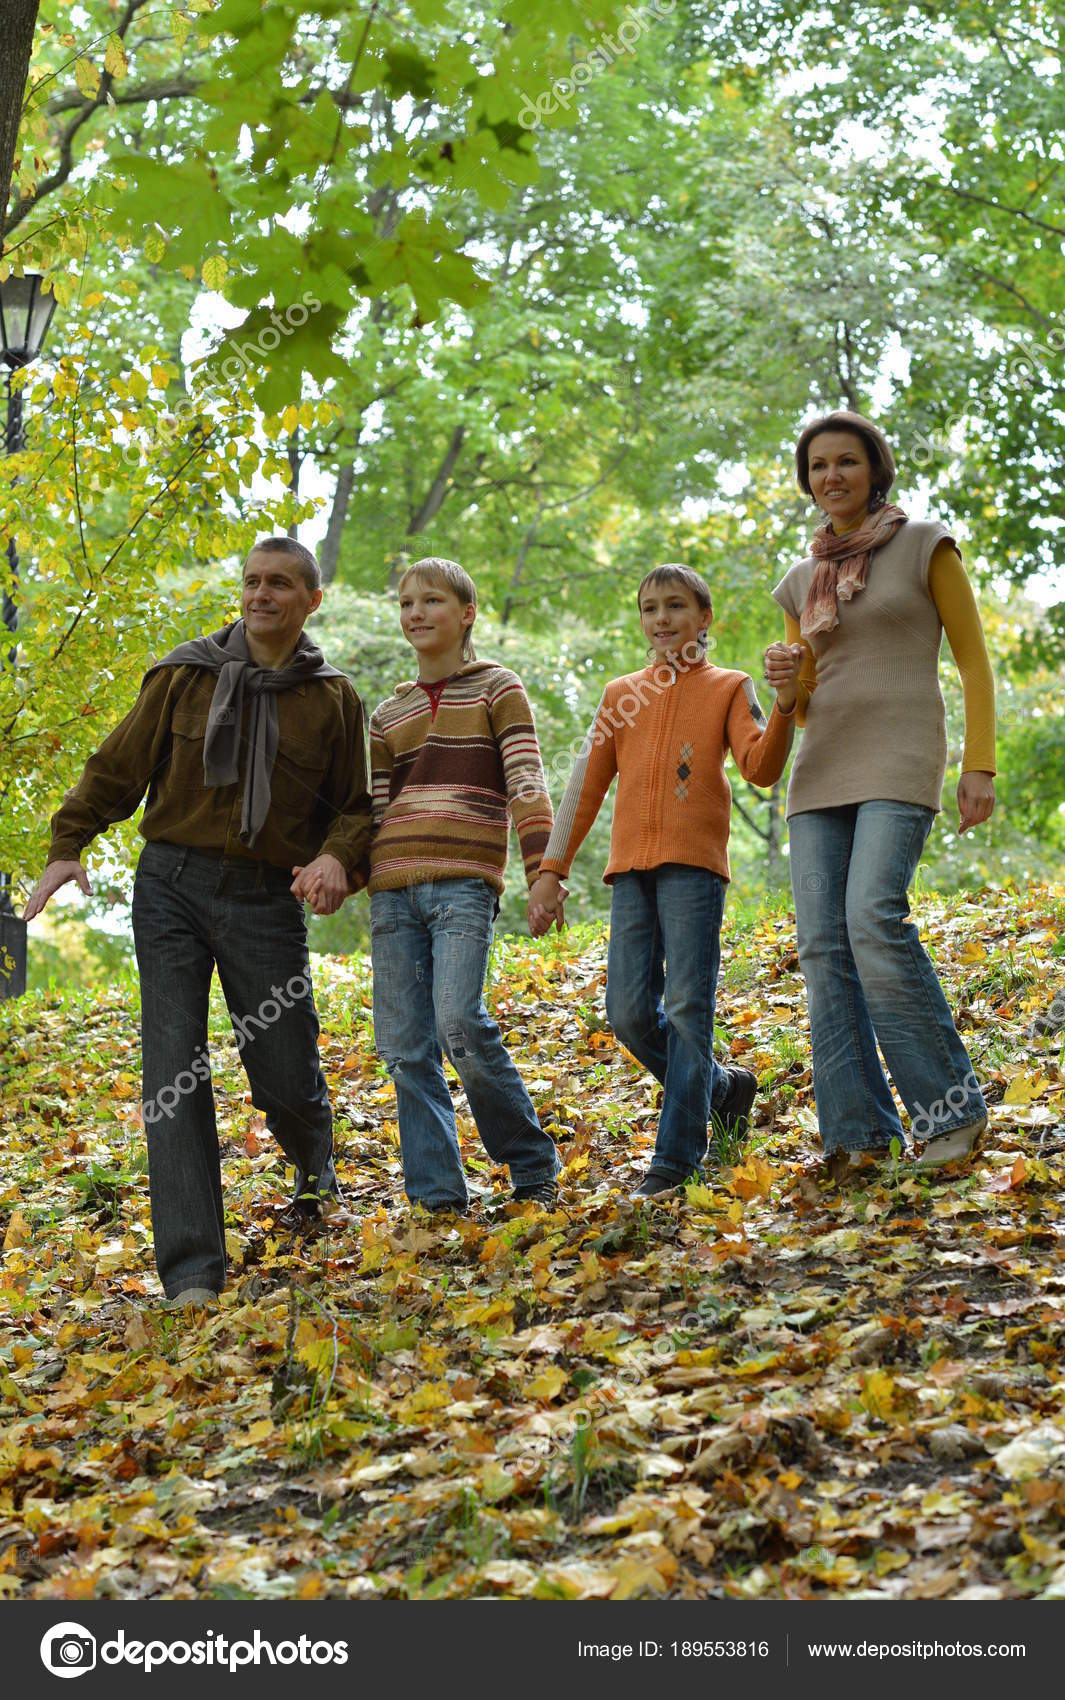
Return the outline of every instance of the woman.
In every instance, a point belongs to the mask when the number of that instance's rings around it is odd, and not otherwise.
[[[814,1087],[826,1168],[837,1179],[869,1153],[883,1155],[903,1130],[877,1051],[878,1044],[912,1122],[920,1166],[929,1167],[967,1157],[987,1124],[984,1100],[940,986],[909,915],[907,892],[940,801],[946,758],[944,707],[938,683],[938,655],[944,629],[960,672],[964,693],[966,740],[958,789],[959,833],[989,818],[994,805],[994,703],[992,675],[973,593],[952,537],[938,522],[915,521],[886,499],[896,476],[892,452],[881,430],[857,413],[835,412],[807,424],[796,447],[797,482],[826,515],[807,558],[793,566],[772,593],[785,612],[785,642],[766,650],[766,679],[783,683],[791,654],[803,649],[796,714],[805,731],[791,774],[787,806],[800,964],[806,981],[812,1033]]]

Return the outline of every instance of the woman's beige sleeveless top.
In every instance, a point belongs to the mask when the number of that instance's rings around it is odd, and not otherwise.
[[[929,564],[936,545],[951,534],[941,523],[908,520],[871,559],[865,587],[848,602],[839,602],[839,625],[810,639],[817,666],[817,684],[806,711],[805,728],[792,768],[786,810],[788,815],[878,799],[898,800],[939,810],[946,762],[945,713],[937,672],[943,625],[928,589]],[[810,556],[793,567],[772,591],[775,601],[799,621],[817,564]]]

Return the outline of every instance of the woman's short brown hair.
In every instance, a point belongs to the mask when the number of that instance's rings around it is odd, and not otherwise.
[[[865,416],[846,410],[840,410],[814,419],[803,428],[795,450],[796,477],[800,488],[806,495],[812,495],[809,477],[809,458],[811,442],[820,434],[834,431],[851,433],[862,440],[869,458],[872,472],[872,496],[885,501],[895,480],[896,468],[892,450],[883,432]]]

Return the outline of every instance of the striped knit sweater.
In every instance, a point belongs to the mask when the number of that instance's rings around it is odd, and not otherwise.
[[[405,682],[372,713],[369,726],[374,825],[369,892],[452,878],[482,878],[499,894],[503,891],[509,832],[508,806],[516,828],[528,882],[534,880],[552,827],[552,814],[530,705],[518,675],[495,663],[478,659],[462,666],[445,684],[434,717],[428,693],[416,683]]]
[[[749,675],[700,662],[675,674],[664,662],[609,683],[564,794],[540,871],[566,876],[616,774],[618,782],[605,880],[610,883],[617,874],[675,863],[708,869],[729,880],[728,846],[732,795],[723,762],[730,749],[743,776],[756,786],[772,786],[784,770],[793,734],[794,714],[782,715],[775,705],[767,723]]]

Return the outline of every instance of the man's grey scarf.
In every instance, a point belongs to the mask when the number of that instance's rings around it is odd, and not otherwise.
[[[278,746],[277,693],[307,681],[346,676],[326,662],[318,648],[302,631],[291,659],[281,671],[258,666],[249,654],[243,619],[238,619],[211,635],[182,643],[150,668],[146,677],[165,666],[199,666],[217,674],[204,743],[204,776],[206,787],[216,787],[237,783],[239,776],[241,734],[245,694],[252,699],[248,733],[249,753],[246,769],[240,836],[242,843],[250,849],[266,819],[271,800],[271,779]]]

